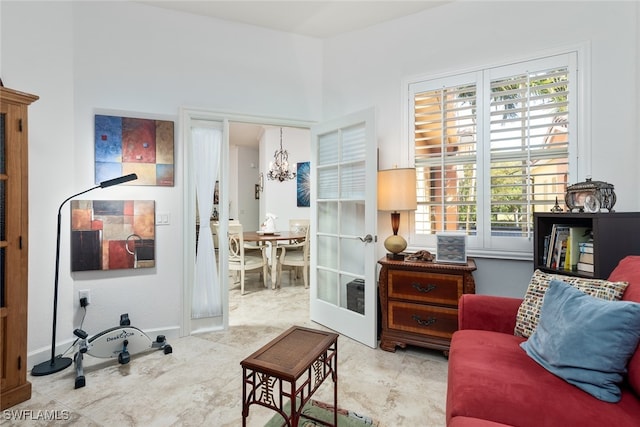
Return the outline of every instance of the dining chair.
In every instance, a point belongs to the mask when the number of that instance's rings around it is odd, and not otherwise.
[[[295,233],[306,233],[307,228],[309,227],[310,221],[309,219],[289,219],[289,231]],[[289,245],[289,250],[303,250],[302,245],[296,246],[292,246],[292,244],[302,242],[303,238],[298,240],[291,240],[287,242],[281,243],[278,246],[279,249],[282,245]],[[296,278],[300,277],[301,268],[299,267],[289,266],[289,272],[291,273],[292,269],[296,274]]]
[[[229,246],[229,254],[228,265],[229,271],[240,272],[240,277],[241,295],[246,294],[244,289],[246,272],[262,268],[262,277],[265,288],[267,286],[268,261],[265,252],[263,248],[259,248],[255,251],[246,250],[243,234],[243,228],[241,224],[229,224],[228,236]]]
[[[289,222],[289,231],[294,232],[305,232],[308,228],[310,223],[310,219],[290,219]]]
[[[281,283],[282,277],[282,266],[290,266],[295,269],[302,268],[303,277],[305,289],[309,287],[308,283],[309,279],[310,249],[310,228],[308,225],[305,229],[305,236],[304,240],[288,244],[279,245],[280,253],[278,257],[278,279]],[[298,276],[296,273],[296,279]]]
[[[219,240],[218,238],[220,225],[219,221],[211,221],[211,227],[214,243],[214,247],[217,251],[219,247]],[[230,221],[229,219],[229,224],[240,224],[239,220],[235,220],[231,219]]]

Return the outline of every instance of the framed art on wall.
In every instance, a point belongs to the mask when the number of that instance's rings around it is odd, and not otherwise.
[[[167,186],[174,186],[174,121],[103,115],[95,114],[95,180],[96,184],[112,178],[136,172],[138,178],[132,185]]]
[[[298,162],[297,165],[297,173],[296,177],[297,183],[297,207],[310,207],[310,162]]]
[[[71,205],[71,271],[106,270],[144,268],[150,268],[155,267],[155,202],[151,200],[72,200]]]
[[[461,233],[437,233],[436,262],[449,263],[467,263],[466,248],[466,235]]]

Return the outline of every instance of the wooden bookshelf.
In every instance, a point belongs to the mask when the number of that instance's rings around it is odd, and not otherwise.
[[[606,279],[617,265],[620,260],[628,255],[640,255],[640,212],[616,212],[612,213],[534,213],[534,269],[539,269],[546,272],[585,277]],[[545,236],[550,235],[554,224],[560,224],[579,227],[591,227],[593,235],[594,272],[590,273],[582,271],[567,270],[563,268],[557,269],[548,268],[543,262],[545,241]]]
[[[31,383],[26,380],[27,366],[28,288],[28,142],[28,106],[39,98],[36,96],[0,86],[0,411],[31,398]]]

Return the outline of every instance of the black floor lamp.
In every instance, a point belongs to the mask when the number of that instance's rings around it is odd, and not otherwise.
[[[61,204],[58,210],[57,225],[57,232],[56,255],[55,268],[54,291],[53,308],[52,337],[51,356],[50,360],[38,364],[33,367],[31,374],[35,376],[43,376],[58,372],[66,368],[71,365],[72,359],[67,357],[55,356],[56,338],[57,308],[59,272],[61,221],[61,211],[64,204],[71,199],[83,194],[99,188],[105,188],[138,179],[137,175],[134,173],[102,182],[96,186],[73,195],[64,200]]]

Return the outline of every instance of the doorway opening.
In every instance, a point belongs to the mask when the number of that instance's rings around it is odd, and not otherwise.
[[[184,195],[184,265],[182,335],[229,328],[229,280],[227,272],[227,255],[223,249],[219,254],[219,277],[222,307],[222,315],[216,318],[192,319],[192,309],[193,287],[195,274],[196,218],[195,175],[193,171],[193,154],[191,144],[191,129],[194,123],[204,121],[221,123],[224,128],[220,161],[218,221],[227,223],[233,214],[238,217],[245,215],[247,224],[254,224],[256,231],[262,217],[269,205],[266,198],[268,183],[263,181],[262,191],[257,195],[256,185],[260,185],[260,172],[265,172],[268,167],[268,158],[273,155],[268,136],[264,137],[265,133],[279,133],[280,127],[306,132],[306,151],[310,151],[310,128],[313,123],[294,120],[237,115],[190,109],[183,109],[181,115],[184,145]],[[250,170],[237,177],[235,189],[231,170],[232,152],[236,151],[235,160],[246,159],[244,155],[252,151],[251,145],[256,142],[238,143],[232,147],[232,138],[238,138],[244,132],[250,135],[258,133],[263,135],[258,144],[258,161],[242,165]],[[255,220],[255,213],[248,213],[247,204],[242,208],[238,195],[235,207],[230,195],[242,192],[259,201],[258,222],[250,222]],[[226,233],[227,227],[221,225],[220,234]],[[295,183],[288,183],[294,186],[291,197],[295,199]],[[250,184],[251,190],[245,189],[244,184]],[[286,194],[280,187],[277,194]],[[308,161],[308,155],[303,160]]]

